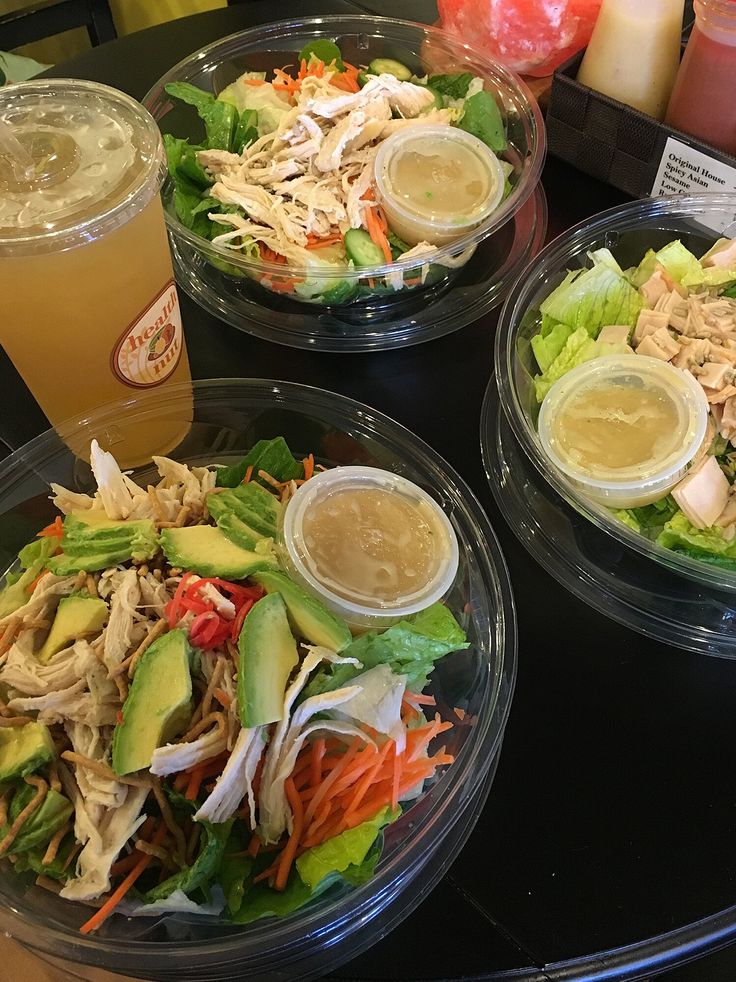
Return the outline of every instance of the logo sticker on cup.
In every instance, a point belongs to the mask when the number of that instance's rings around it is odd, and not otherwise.
[[[173,373],[179,362],[183,348],[183,334],[180,309],[176,288],[172,278],[152,302],[124,332],[117,342],[111,356],[111,367],[114,374],[124,384],[137,388],[153,387],[160,384]]]

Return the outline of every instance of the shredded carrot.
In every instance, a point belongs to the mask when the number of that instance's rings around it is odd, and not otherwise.
[[[307,243],[306,248],[311,250],[321,248],[338,243],[343,242],[342,234],[336,233],[322,238],[319,238],[310,234],[307,238]]]
[[[313,787],[318,785],[322,778],[322,761],[324,757],[326,749],[324,738],[317,738],[312,745],[312,756],[311,765],[310,782]]]
[[[322,803],[339,777],[342,772],[352,761],[357,754],[363,742],[359,737],[356,737],[351,744],[343,756],[341,761],[330,773],[322,783],[306,809],[304,817],[304,824],[309,825],[314,817],[317,809]]]
[[[311,479],[314,473],[314,456],[312,452],[303,460],[304,472],[304,481]],[[324,740],[322,742],[324,748]]]
[[[62,517],[57,515],[53,523],[50,524],[37,533],[37,537],[62,537],[64,530]]]
[[[192,772],[184,795],[187,800],[192,801],[196,799],[201,785],[205,777],[204,769],[203,765],[198,765]]]
[[[266,84],[265,80],[259,79],[243,79],[244,84],[252,86],[261,86]]]
[[[419,694],[408,691],[404,694],[404,699],[415,708],[422,705],[432,706],[436,706],[436,699],[433,695],[419,693]]]
[[[271,290],[275,292],[293,292],[295,285],[302,281],[301,280],[293,277],[284,277],[272,280],[270,286]]]
[[[465,719],[466,714],[465,710],[460,707],[454,707],[454,713],[461,721]]]
[[[277,264],[286,264],[287,260],[283,255],[279,254],[263,243],[259,243],[259,249],[261,258],[266,261]]]
[[[395,744],[394,746],[394,764],[393,769],[392,792],[391,803],[394,810],[398,807],[399,795],[399,788],[401,773],[400,755]]]
[[[219,688],[214,688],[214,696],[220,703],[224,708],[228,708],[232,703],[232,699],[223,689]]]
[[[144,853],[122,882],[113,892],[107,900],[95,913],[91,918],[80,927],[80,934],[88,934],[98,929],[114,911],[117,906],[140,876],[150,864],[154,856]],[[162,820],[151,844],[157,846],[161,844],[167,832],[167,825]]]
[[[280,855],[274,886],[278,890],[283,891],[286,886],[290,870],[293,863],[302,833],[304,815],[301,800],[291,778],[287,778],[284,785],[287,797],[292,810],[292,832],[285,847]]]
[[[257,834],[254,833],[251,838],[250,842],[247,849],[247,854],[254,858],[258,855],[261,845],[261,841]]]
[[[110,869],[110,875],[114,877],[126,872],[133,868],[138,863],[141,854],[136,850],[114,864]]]
[[[364,210],[366,228],[372,240],[382,251],[386,263],[392,263],[392,255],[390,245],[384,231],[381,226],[379,218],[375,215],[373,207],[366,207]]]

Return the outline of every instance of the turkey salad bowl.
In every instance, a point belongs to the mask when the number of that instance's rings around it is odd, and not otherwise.
[[[473,254],[479,243],[512,219],[537,185],[544,154],[543,126],[537,106],[522,82],[504,68],[436,29],[406,22],[366,16],[279,22],[225,38],[186,59],[164,76],[143,100],[164,133],[171,175],[163,191],[167,220],[175,250],[207,260],[222,291],[239,291],[332,307],[390,304],[412,291],[446,286]]]
[[[223,380],[193,385],[179,387],[129,403],[122,421],[118,405],[39,438],[4,462],[1,469],[4,578],[0,624],[1,927],[23,943],[49,953],[146,978],[228,979],[318,975],[359,952],[396,924],[440,877],[470,832],[490,784],[511,694],[515,660],[513,606],[498,544],[470,490],[419,440],[369,408],[306,386]],[[368,630],[349,626],[324,597],[299,580],[281,557],[282,517],[323,475],[375,471],[424,490],[449,521],[458,569],[442,600]],[[113,436],[113,451],[124,461],[128,432],[139,435],[147,420],[183,424],[188,433],[172,454],[127,472],[96,442]],[[90,464],[75,458],[66,445],[90,442]]]
[[[736,362],[736,250],[733,237],[736,194],[711,194],[652,199],[624,205],[578,225],[549,245],[521,276],[504,307],[496,340],[497,382],[503,409],[527,456],[561,496],[605,532],[659,564],[712,587],[732,591],[736,585],[736,553],[732,544],[736,525],[733,490],[734,406],[733,366]],[[561,397],[588,398],[597,377],[613,384],[615,406],[573,406],[584,431],[569,463],[559,458]],[[608,460],[606,481],[591,481],[586,453],[612,453],[619,438],[628,469],[638,471],[629,486],[616,482],[625,468]],[[646,458],[668,452],[665,443],[675,441],[676,466],[658,482],[649,480],[634,443],[644,435]],[[660,389],[650,407],[640,397]],[[601,423],[608,430],[602,444],[595,429]]]

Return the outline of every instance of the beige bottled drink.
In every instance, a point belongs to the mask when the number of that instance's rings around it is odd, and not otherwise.
[[[684,0],[604,0],[577,77],[579,82],[658,119],[663,119],[679,66]]]
[[[106,86],[71,80],[50,80],[19,84],[0,91],[0,118],[30,155],[34,167],[25,169],[0,147],[0,342],[54,426],[112,401],[134,399],[138,393],[191,379],[159,192],[164,172],[164,156],[159,132],[151,116],[131,98]],[[165,415],[143,426],[134,422],[134,407],[121,408],[119,423],[97,437],[129,466],[171,450],[187,431],[191,417]]]

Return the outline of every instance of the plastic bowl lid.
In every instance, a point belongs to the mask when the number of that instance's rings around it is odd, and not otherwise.
[[[708,405],[703,389],[692,375],[658,359],[634,354],[625,354],[596,358],[577,367],[555,382],[541,405],[538,423],[539,438],[545,453],[562,472],[593,491],[646,492],[661,484],[674,483],[694,457],[703,441],[707,427]],[[605,393],[619,393],[616,405],[594,410],[611,437],[616,427],[626,426],[630,437],[642,432],[642,424],[646,422],[646,410],[622,406],[620,400],[623,393],[652,393],[660,411],[667,410],[676,415],[676,423],[659,430],[640,456],[632,455],[626,464],[590,467],[580,461],[581,439],[577,433],[577,446],[561,438],[559,422],[565,410],[582,414],[592,411],[582,401],[596,392],[605,398]],[[625,412],[634,416],[628,422],[622,418]]]
[[[449,590],[457,573],[459,558],[457,538],[448,518],[432,497],[416,484],[389,471],[367,466],[346,466],[332,469],[315,476],[299,488],[287,506],[283,529],[284,547],[296,571],[332,608],[347,616],[405,616],[425,608],[445,595]],[[400,523],[402,541],[397,544],[389,525],[392,518]],[[338,533],[325,537],[331,530],[324,526],[340,522],[340,512],[346,521]],[[403,567],[412,544],[418,550]],[[406,579],[418,579],[413,588],[406,587]],[[349,570],[348,579],[341,580],[339,570]],[[427,575],[420,580],[422,562]],[[319,549],[318,537],[322,537],[323,549]],[[374,587],[363,586],[370,580]],[[325,552],[329,545],[331,556]]]

